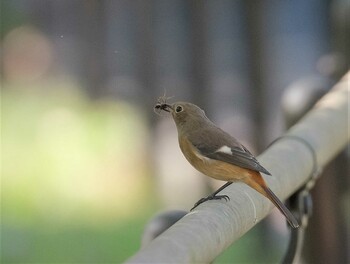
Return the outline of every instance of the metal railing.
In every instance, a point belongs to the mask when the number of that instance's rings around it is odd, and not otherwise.
[[[210,201],[203,204],[188,214],[159,236],[129,259],[126,263],[209,263],[262,219],[272,210],[273,206],[269,201],[253,190],[242,184],[236,183],[225,189],[222,193],[227,195],[231,198],[229,202],[219,201]],[[307,182],[315,166],[313,154],[303,141],[307,142],[312,148],[316,155],[316,166],[323,167],[334,158],[349,142],[350,134],[348,130],[349,123],[349,101],[350,71],[346,76],[342,79],[316,104],[312,110],[285,134],[290,136],[283,137],[270,146],[267,150],[258,157],[261,164],[269,170],[273,176],[265,178],[271,189],[282,199],[287,198]],[[303,140],[294,140],[299,137]]]

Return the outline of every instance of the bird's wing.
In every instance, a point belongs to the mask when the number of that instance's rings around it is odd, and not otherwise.
[[[210,137],[211,131],[210,134],[204,130],[200,132],[202,136],[198,137],[192,137],[195,139],[199,138],[203,140],[190,140],[194,146],[199,152],[202,155],[208,158],[226,162],[241,167],[261,172],[268,175],[271,175],[246,148],[230,135],[223,131],[219,130],[215,137]]]

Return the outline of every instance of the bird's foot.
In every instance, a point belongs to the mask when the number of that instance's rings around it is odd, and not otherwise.
[[[200,200],[196,202],[191,210],[191,211],[204,202],[205,202],[209,200],[217,200],[226,199],[224,200],[228,201],[230,200],[229,196],[225,195],[212,195],[214,194],[210,195],[204,198],[201,198]]]

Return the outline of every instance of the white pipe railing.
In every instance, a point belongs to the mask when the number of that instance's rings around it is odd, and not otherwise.
[[[273,207],[272,203],[256,192],[243,184],[235,183],[224,190],[221,194],[225,194],[230,197],[230,201],[207,201],[188,214],[128,260],[127,263],[208,263],[212,261],[237,239],[238,239],[269,213]],[[301,138],[309,143],[315,152],[318,166],[323,167],[336,156],[349,142],[349,101],[350,71],[333,89],[320,100],[308,114],[288,131],[286,134]],[[314,163],[311,151],[303,142],[291,137],[282,137],[257,158],[273,175],[264,177],[271,189],[282,199],[288,198],[292,194],[308,180],[313,169]]]

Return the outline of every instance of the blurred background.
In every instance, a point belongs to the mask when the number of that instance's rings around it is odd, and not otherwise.
[[[192,169],[180,153],[175,126],[168,115],[157,116],[152,109],[160,95],[172,96],[171,102],[181,100],[194,102],[205,109],[209,118],[236,137],[255,154],[259,153],[292,124],[349,69],[349,24],[350,4],[347,0],[244,1],[214,0],[210,1],[188,0],[1,0],[1,149],[2,154],[1,191],[1,263],[121,263],[139,249],[144,228],[150,219],[160,211],[176,209],[189,210],[196,201],[223,183],[211,181]],[[327,169],[314,190],[314,214],[307,233],[302,263],[344,263],[348,262],[349,208],[348,150],[340,155]],[[283,219],[277,211],[263,221],[219,257],[215,263],[279,263],[288,245],[289,234]]]

